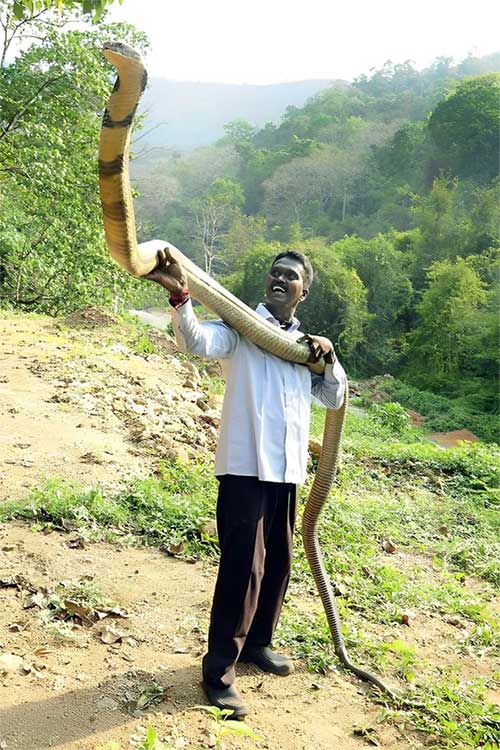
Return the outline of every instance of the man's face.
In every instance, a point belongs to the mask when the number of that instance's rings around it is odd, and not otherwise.
[[[265,282],[265,298],[268,303],[277,309],[293,311],[298,303],[307,296],[308,290],[305,284],[305,270],[301,262],[292,257],[285,256],[276,261],[271,267]]]

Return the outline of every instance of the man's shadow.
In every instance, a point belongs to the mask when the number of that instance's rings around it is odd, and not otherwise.
[[[142,711],[136,709],[134,705],[139,696],[137,689],[129,705],[115,686],[120,677],[116,675],[91,687],[71,691],[47,699],[0,709],[0,736],[8,748],[18,748],[24,750],[42,750],[85,738],[141,718],[151,710],[173,714],[208,702],[201,686],[199,665],[175,669],[175,672],[143,673],[144,688],[156,681],[165,691],[160,703]],[[114,701],[117,707],[110,711],[109,706],[98,707],[103,695]]]

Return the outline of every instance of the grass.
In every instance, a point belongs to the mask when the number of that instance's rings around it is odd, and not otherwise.
[[[388,412],[350,413],[346,427],[342,465],[336,485],[322,514],[320,536],[327,571],[338,593],[336,600],[342,619],[345,642],[354,661],[378,673],[424,705],[421,709],[402,712],[392,708],[383,709],[385,721],[408,722],[428,735],[429,747],[447,749],[492,748],[499,718],[487,701],[487,689],[497,686],[500,675],[485,667],[500,650],[500,632],[489,602],[500,584],[498,498],[498,449],[477,443],[446,451],[424,441],[422,430],[410,427],[395,408]],[[109,497],[96,488],[84,489],[56,480],[33,492],[23,502],[10,502],[0,505],[0,521],[23,517],[39,528],[48,524],[58,528],[76,527],[88,538],[157,545],[181,555],[217,558],[217,544],[206,520],[213,519],[217,487],[211,467],[165,463],[158,477],[133,482],[126,490]],[[275,640],[306,660],[310,670],[322,672],[339,668],[325,617],[318,601],[301,544],[298,526],[291,594]],[[418,639],[432,623],[444,624],[453,634],[446,642],[453,651],[446,663],[427,657]],[[324,413],[314,407],[312,417],[312,434],[320,435]],[[484,676],[471,678],[471,664],[483,665]],[[395,555],[384,551],[383,544],[389,539],[396,549]],[[210,386],[214,394],[221,386],[216,378]],[[301,508],[309,489],[304,487]]]
[[[83,488],[71,483],[58,480],[52,480],[30,493],[24,502],[7,501],[0,506],[0,522],[17,518],[33,521],[38,529],[47,526],[58,529],[77,528],[90,539],[112,541],[118,538],[123,542],[127,540],[132,543],[136,540],[148,545],[169,547],[182,544],[184,555],[213,555],[216,550],[213,539],[204,531],[206,523],[213,515],[215,503],[216,485],[210,468],[202,466],[190,466],[188,472],[182,463],[171,463],[159,468],[160,477],[133,481],[126,490],[113,496],[104,495],[101,490],[93,488]]]

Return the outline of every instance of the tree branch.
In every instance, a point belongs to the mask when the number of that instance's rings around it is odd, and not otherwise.
[[[28,101],[24,104],[20,110],[14,114],[3,130],[0,134],[0,140],[6,137],[15,127],[20,118],[27,112],[29,108],[35,101],[41,92],[62,78],[64,77],[62,75],[49,79],[42,84]]]

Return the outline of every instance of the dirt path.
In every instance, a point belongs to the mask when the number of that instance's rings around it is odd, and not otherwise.
[[[193,707],[206,701],[200,685],[200,658],[203,653],[215,570],[210,564],[190,564],[167,557],[155,550],[86,543],[74,549],[64,533],[37,534],[24,525],[11,523],[0,526],[0,653],[23,658],[21,672],[0,675],[0,750],[94,750],[100,743],[115,739],[125,748],[139,744],[147,724],[152,724],[169,748],[207,748],[213,746],[207,715]],[[196,367],[177,358],[164,335],[153,331],[147,338],[155,342],[155,353],[145,354],[133,336],[124,341],[117,329],[89,313],[85,328],[65,328],[46,318],[8,317],[0,322],[0,499],[20,498],[46,478],[57,477],[107,487],[153,472],[156,464],[173,450],[185,459],[205,454],[208,461],[216,435],[219,402],[212,403],[202,389]],[[352,733],[357,727],[376,726],[383,748],[402,750],[422,747],[418,739],[386,724],[377,725],[378,709],[358,682],[342,674],[310,675],[299,661],[295,675],[285,679],[265,675],[249,664],[240,668],[238,683],[252,712],[249,723],[262,737],[258,747],[293,750],[353,750],[365,744]],[[42,608],[33,605],[32,597],[67,581],[87,581],[118,602],[131,616],[112,623],[124,633],[121,641],[108,645],[102,641],[95,626],[70,628],[43,620]],[[165,690],[162,702],[155,706],[138,711],[137,698],[155,682]],[[226,739],[224,748],[247,748],[254,744],[244,739]],[[22,585],[10,585],[17,575]]]

